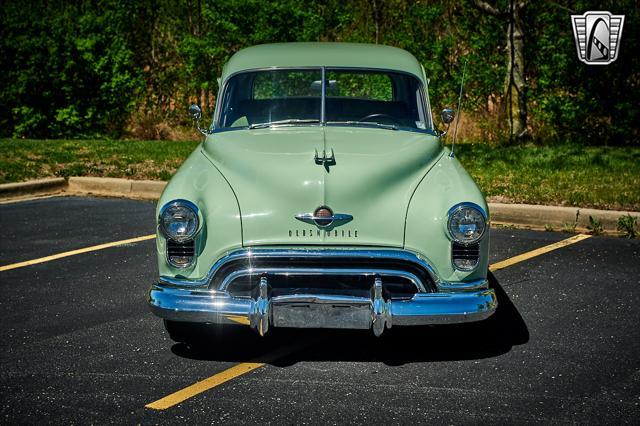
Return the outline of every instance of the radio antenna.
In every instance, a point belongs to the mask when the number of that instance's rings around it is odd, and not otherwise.
[[[460,87],[458,103],[457,110],[456,121],[454,126],[454,130],[453,139],[451,150],[450,157],[454,157],[454,151],[455,145],[457,138],[457,133],[459,121],[461,113],[461,106],[463,90],[465,76],[467,64],[468,60],[465,60],[463,70],[461,83]]]

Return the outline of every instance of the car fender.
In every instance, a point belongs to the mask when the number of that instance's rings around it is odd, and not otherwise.
[[[488,207],[483,195],[473,180],[456,158],[450,156],[448,148],[445,154],[423,179],[414,192],[408,207],[405,228],[405,249],[413,251],[423,257],[433,266],[441,280],[452,282],[470,281],[486,277],[488,265],[488,256],[489,240],[488,229],[480,244],[480,257],[478,266],[472,271],[466,272],[457,270],[452,266],[451,255],[451,240],[447,228],[447,214],[450,208],[459,203],[468,202],[476,204],[485,210],[489,214]]]
[[[187,279],[199,279],[205,277],[213,263],[227,252],[242,247],[242,234],[239,205],[231,187],[224,177],[202,152],[202,145],[199,145],[189,156],[170,181],[161,196],[157,205],[156,214],[156,219],[163,205],[173,200],[182,199],[190,201],[199,208],[200,229],[196,237],[196,261],[190,266],[184,269],[172,267],[166,260],[165,252],[166,248],[166,239],[159,228],[157,234],[157,249],[159,270],[160,276],[180,276]]]

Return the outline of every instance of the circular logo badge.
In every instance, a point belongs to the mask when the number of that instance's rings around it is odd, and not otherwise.
[[[333,221],[333,213],[331,209],[325,206],[322,206],[317,208],[314,212],[314,221],[318,226],[322,227],[326,227],[330,225]]]

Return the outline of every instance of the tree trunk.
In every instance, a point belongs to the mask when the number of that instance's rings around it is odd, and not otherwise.
[[[194,35],[199,36],[202,34],[202,2],[201,0],[197,0],[197,9],[198,15],[196,32],[195,30]]]
[[[380,26],[382,18],[382,12],[381,14],[380,6],[376,0],[371,0],[371,4],[372,12],[375,28],[375,44],[379,44],[380,32]]]
[[[519,14],[521,9],[514,4],[515,0],[510,0],[510,9],[507,36],[508,63],[507,72],[506,99],[507,114],[509,125],[509,134],[510,142],[515,142],[523,140],[528,136],[527,129],[527,108],[526,97],[527,87],[524,72],[524,38],[522,21]]]
[[[492,5],[482,0],[474,0],[475,6],[481,11],[505,20],[507,24],[507,50],[508,56],[507,73],[505,81],[505,103],[509,128],[509,142],[518,142],[528,138],[527,123],[527,105],[526,98],[527,86],[525,77],[524,44],[524,28],[520,13],[526,4],[526,0],[509,0],[509,6],[508,11],[502,12]]]

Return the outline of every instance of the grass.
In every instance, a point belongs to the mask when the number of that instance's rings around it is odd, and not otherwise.
[[[0,143],[0,183],[13,182],[48,177],[91,176],[128,178],[137,179],[168,180],[193,149],[198,145],[197,141],[165,141],[109,140],[30,140],[2,139]]]
[[[486,196],[498,201],[573,206],[640,211],[640,147],[586,147],[577,145],[498,147],[482,144],[459,144],[456,148],[456,155],[476,181]],[[61,176],[95,176],[167,180],[199,142],[193,141],[50,140],[27,140],[1,139],[0,144],[0,183],[22,181],[39,178]]]
[[[459,144],[456,148],[457,157],[476,181],[486,196],[500,201],[520,203],[575,206],[619,210],[640,210],[640,147],[586,147],[575,144],[554,146],[493,147],[485,144]]]

